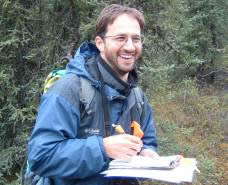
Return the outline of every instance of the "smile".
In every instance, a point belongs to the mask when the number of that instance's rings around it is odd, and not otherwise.
[[[129,59],[133,58],[133,55],[129,55],[124,54],[120,55],[120,57],[125,59]]]

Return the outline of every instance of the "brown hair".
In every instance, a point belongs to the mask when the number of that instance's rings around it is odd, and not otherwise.
[[[143,32],[145,23],[143,14],[139,11],[137,9],[124,6],[117,4],[113,4],[104,8],[101,12],[97,20],[96,25],[96,35],[98,36],[102,36],[106,33],[107,29],[106,31],[108,25],[113,23],[116,18],[120,15],[125,14],[127,14],[135,18],[138,22],[140,26],[142,32]]]

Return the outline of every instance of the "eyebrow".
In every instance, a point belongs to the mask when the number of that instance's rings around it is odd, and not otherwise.
[[[129,35],[121,33],[119,34],[113,35],[116,36],[127,36]],[[129,36],[138,36],[140,37],[142,35],[134,34]]]

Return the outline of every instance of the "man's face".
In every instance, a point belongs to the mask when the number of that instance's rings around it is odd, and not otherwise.
[[[137,60],[141,55],[142,51],[141,30],[138,21],[134,18],[126,14],[122,14],[115,19],[113,23],[107,26],[107,30],[106,34],[100,41],[99,49],[101,53],[101,57],[106,61],[117,74],[118,76],[122,76],[133,70]]]

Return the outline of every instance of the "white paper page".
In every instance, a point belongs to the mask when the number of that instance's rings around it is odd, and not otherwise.
[[[180,159],[180,157],[176,155],[172,155],[174,156],[164,156],[157,158],[159,159],[155,159],[148,157],[138,156],[134,156],[130,162],[133,165],[131,166],[148,167],[156,167],[160,168],[158,167],[165,168],[174,168],[171,165],[172,162],[175,163]]]
[[[141,169],[111,169],[104,172],[103,174],[106,174],[107,177],[130,177],[147,178],[164,181],[169,182],[177,183],[184,182],[192,182],[193,178],[193,175],[196,168],[196,160],[191,158],[185,158],[181,161],[180,165],[173,169],[167,170],[161,170]]]
[[[172,168],[178,164],[178,159],[179,161],[180,157],[176,155],[174,156],[161,157],[158,159],[153,159],[148,157],[138,156],[134,156],[131,161],[118,160],[114,160],[110,162],[110,167],[111,169],[116,168]],[[170,164],[172,163],[173,165]]]
[[[187,182],[192,182],[193,178],[194,172],[197,168],[196,163],[197,165],[197,163],[196,159],[190,158],[184,158],[180,164],[179,166],[174,169],[176,174],[180,174],[179,175],[182,180],[182,181]]]

